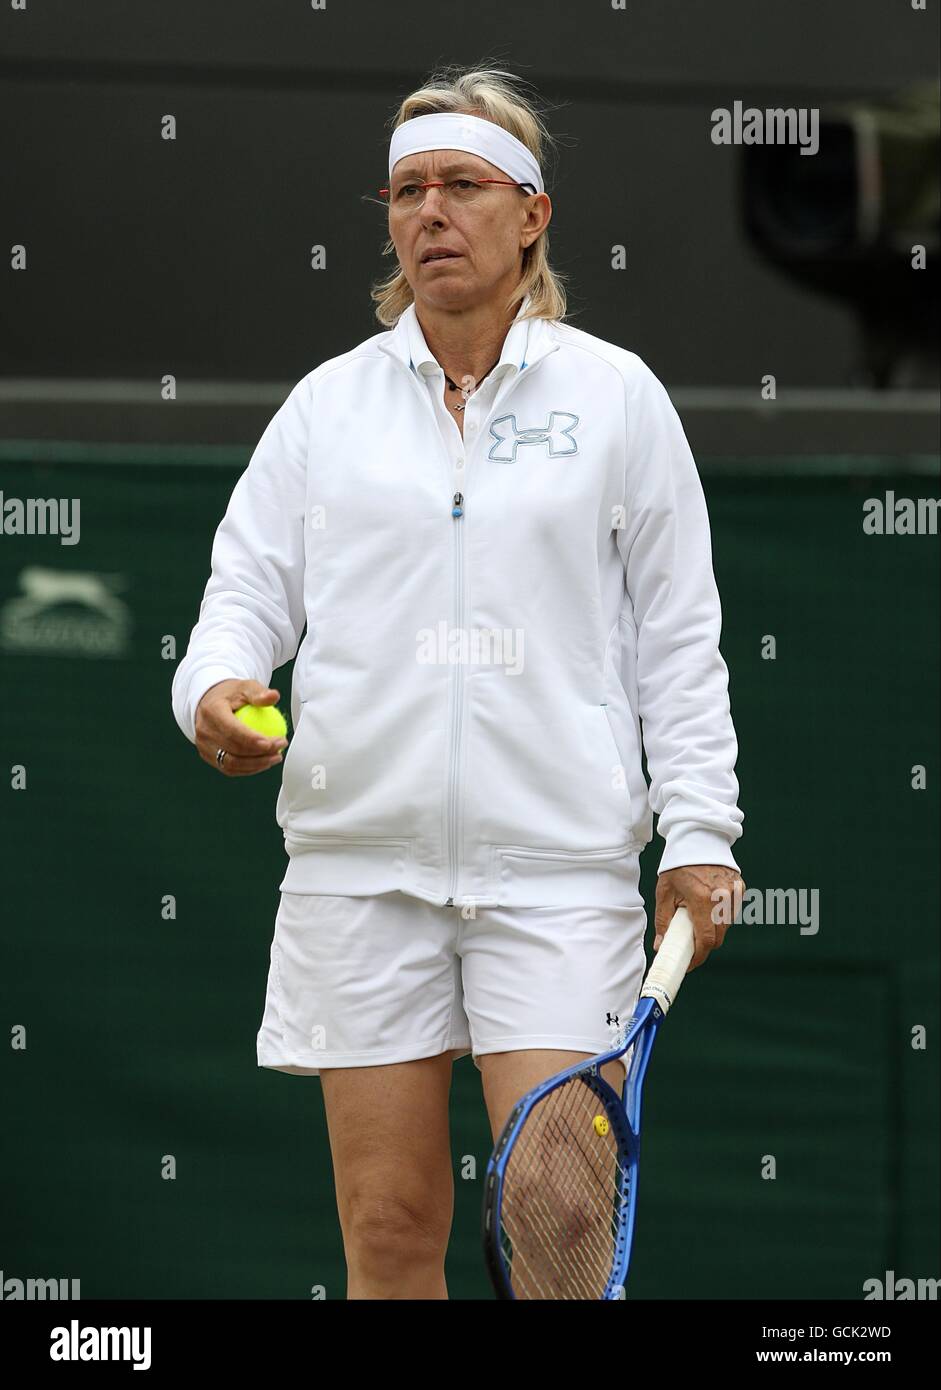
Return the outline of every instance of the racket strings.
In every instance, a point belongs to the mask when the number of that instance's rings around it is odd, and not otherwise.
[[[517,1229],[513,1271],[517,1296],[537,1298],[600,1298],[607,1283],[613,1258],[613,1240],[599,1238],[600,1233],[590,1219],[576,1214],[574,1221],[570,1218],[564,1231],[560,1232],[558,1217],[544,1202],[532,1207],[525,1229]],[[521,1265],[526,1279],[516,1278]],[[563,1202],[572,1200],[563,1196]]]
[[[543,1143],[557,1144],[558,1155],[574,1149],[571,1172],[563,1178],[558,1169],[546,1173],[544,1152],[537,1160],[538,1167],[531,1162],[516,1165],[518,1172],[528,1168],[527,1177],[504,1210],[504,1225],[512,1246],[512,1269],[518,1297],[599,1298],[607,1282],[612,1263],[616,1223],[608,1216],[615,1204],[615,1191],[607,1192],[594,1155],[588,1155],[569,1125],[554,1117],[547,1123]]]
[[[506,1246],[515,1297],[527,1299],[597,1299],[602,1296],[610,1269],[611,1252],[607,1250],[595,1250],[587,1257],[583,1250],[581,1260],[573,1260],[570,1250],[557,1249],[555,1225],[547,1208],[524,1225],[511,1223],[512,1237]]]
[[[626,1198],[625,1177],[613,1128],[599,1135],[593,1121],[604,1112],[603,1104],[580,1078],[575,1077],[553,1091],[534,1107],[514,1143],[504,1175],[501,1218],[501,1244],[515,1297],[527,1299],[553,1298],[600,1299],[611,1275],[622,1211]]]
[[[534,1201],[529,1198],[527,1219],[505,1220],[504,1225],[510,1240],[514,1289],[518,1297],[594,1297],[590,1284],[586,1281],[584,1263],[573,1263],[568,1260],[572,1244],[571,1239],[560,1238],[558,1216],[544,1199]],[[592,1252],[605,1258],[604,1250]],[[588,1231],[583,1228],[581,1235],[588,1236]]]

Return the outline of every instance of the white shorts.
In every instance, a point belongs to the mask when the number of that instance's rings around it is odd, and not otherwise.
[[[303,895],[282,891],[272,944],[263,1020],[257,1035],[257,1065],[287,1073],[317,1076],[322,1068],[388,1065],[453,1052],[459,1057],[491,1053],[527,1049],[560,1049],[595,1054],[610,1048],[612,1028],[627,1021],[636,1003],[646,966],[643,944],[647,917],[638,891],[630,905],[615,907],[478,908],[476,917],[396,891],[372,896]]]

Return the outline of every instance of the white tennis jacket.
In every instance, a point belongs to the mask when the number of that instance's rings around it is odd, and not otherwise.
[[[413,304],[395,325],[306,374],[273,417],[236,485],[213,542],[210,572],[198,618],[172,684],[173,716],[192,742],[197,703],[211,685],[230,676],[271,684],[273,671],[296,656],[290,702],[293,725],[276,810],[289,858],[282,890],[355,896],[400,890],[438,905],[623,904],[632,882],[634,857],[651,838],[655,811],[665,844],[659,871],[691,863],[737,866],[731,847],[741,833],[727,669],[719,650],[721,612],[712,566],[708,517],[698,473],[679,419],[661,383],[635,354],[571,326],[543,319],[526,320],[524,362],[508,354],[468,404],[464,440],[455,427],[450,450],[412,356],[420,329]]]

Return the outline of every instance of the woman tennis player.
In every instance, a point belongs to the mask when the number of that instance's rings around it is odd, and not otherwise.
[[[454,1206],[447,1103],[453,1060],[473,1055],[495,1136],[516,1100],[540,1080],[608,1046],[615,1020],[630,1017],[646,964],[638,859],[659,814],[658,935],[683,903],[695,924],[694,969],[721,942],[731,915],[716,911],[741,882],[731,847],[741,833],[727,670],[719,650],[720,616],[703,491],[681,424],[658,378],[631,352],[564,323],[565,295],[547,260],[546,123],[518,78],[486,65],[444,69],[404,100],[395,117],[384,190],[395,272],[372,291],[382,331],[305,375],[268,425],[218,525],[200,614],[172,686],[174,716],[205,762],[229,778],[250,775],[280,764],[285,741],[254,734],[232,712],[246,703],[275,704],[272,671],[296,656],[290,702],[293,725],[276,811],[287,851],[256,1058],[261,1067],[321,1079],[352,1298],[447,1298],[443,1266]],[[620,1060],[607,1079],[620,1086]]]

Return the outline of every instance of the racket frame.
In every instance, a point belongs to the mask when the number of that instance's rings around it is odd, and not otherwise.
[[[485,1176],[482,1222],[486,1265],[499,1300],[516,1300],[501,1251],[500,1214],[506,1169],[515,1140],[536,1104],[576,1076],[604,1102],[605,1112],[615,1132],[620,1167],[618,1193],[621,1205],[611,1272],[602,1299],[610,1302],[623,1297],[632,1249],[636,1213],[643,1084],[656,1035],[665,1014],[657,998],[642,995],[628,1024],[622,1029],[612,1049],[576,1063],[531,1089],[514,1107],[496,1143]],[[601,1067],[619,1058],[633,1045],[634,1051],[626,1072],[620,1097],[601,1074]]]

